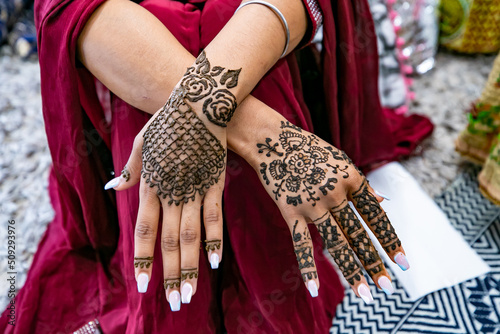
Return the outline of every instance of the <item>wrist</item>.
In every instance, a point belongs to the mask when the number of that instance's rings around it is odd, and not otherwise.
[[[258,142],[266,139],[264,138],[272,137],[280,127],[282,121],[287,121],[284,117],[274,110],[252,96],[248,96],[240,105],[232,120],[228,123],[227,132],[227,138],[228,148],[246,160],[253,168],[257,168],[260,163],[257,145]]]

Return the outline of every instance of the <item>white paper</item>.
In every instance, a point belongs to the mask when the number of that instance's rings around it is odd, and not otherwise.
[[[409,296],[414,301],[432,292],[455,285],[468,280],[488,273],[490,268],[465,241],[459,232],[452,227],[446,216],[401,164],[394,162],[373,171],[367,175],[371,185],[375,190],[389,197],[391,201],[383,200],[382,205],[402,242],[411,268],[405,273],[395,264],[388,257],[377,242],[375,243],[386,264],[390,267]],[[373,234],[369,231],[371,237],[375,240]]]

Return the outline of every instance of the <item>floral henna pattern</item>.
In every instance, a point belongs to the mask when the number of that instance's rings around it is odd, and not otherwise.
[[[377,251],[374,247],[366,231],[357,218],[354,212],[345,200],[342,204],[332,209],[332,214],[337,217],[344,233],[347,238],[352,249],[357,255],[358,258],[370,276],[372,276],[383,271],[384,266],[380,257]]]
[[[297,228],[299,221],[297,220],[294,225],[292,234],[294,245],[294,251],[296,255],[299,268],[300,272],[301,271],[304,282],[306,282],[309,280],[317,278],[317,273],[314,266],[313,250],[311,246],[311,239],[308,227],[306,225],[303,231],[297,231]],[[312,267],[312,270],[308,271],[303,269],[307,269]]]
[[[188,68],[182,80],[180,85],[186,92],[185,96],[187,101],[192,102],[203,101],[203,112],[211,122],[222,127],[226,127],[226,123],[230,121],[237,107],[236,97],[228,90],[237,86],[241,68],[237,70],[227,70],[223,67],[217,66],[212,67],[206,55],[205,51],[202,52],[195,62],[195,66]]]
[[[365,181],[357,191],[352,194],[353,199],[357,209],[365,217],[368,224],[379,240],[382,246],[387,253],[394,251],[402,245],[396,233],[385,212],[381,208],[376,198],[369,191],[367,182]]]
[[[363,275],[360,268],[356,262],[354,253],[343,236],[341,231],[339,231],[336,222],[332,222],[328,211],[325,215],[314,221],[323,240],[325,248],[326,248],[333,258],[341,271],[343,275],[350,285],[354,285],[355,283],[360,281]]]
[[[178,205],[195,199],[196,194],[203,196],[210,187],[217,182],[225,168],[226,151],[220,142],[206,127],[187,102],[186,96],[187,92],[181,87],[174,90],[169,100],[144,133],[142,176],[150,187],[156,187],[157,195],[164,199],[169,198],[168,203]]]
[[[288,122],[281,122],[281,131],[278,142],[273,142],[272,138],[266,138],[264,143],[257,143],[258,152],[268,157],[274,156],[276,159],[269,163],[261,162],[259,171],[266,185],[274,184],[273,194],[276,201],[285,193],[287,204],[297,206],[308,201],[313,207],[320,199],[316,189],[317,185],[319,190],[325,197],[328,192],[334,190],[339,177],[344,178],[349,178],[348,168],[352,163],[345,153],[330,146],[322,147],[318,138],[312,134],[306,134],[298,127]],[[337,177],[326,177],[333,174]]]

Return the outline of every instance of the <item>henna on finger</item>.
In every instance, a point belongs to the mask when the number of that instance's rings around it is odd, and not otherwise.
[[[186,281],[184,280],[198,278],[198,269],[196,268],[183,268],[185,269],[181,269],[181,281]]]
[[[121,175],[125,180],[125,182],[128,182],[130,179],[130,173],[127,166],[125,165],[123,168],[122,172],[121,170]]]
[[[181,279],[178,277],[179,278],[174,278],[164,279],[164,289],[166,290],[169,288],[173,289],[174,288],[179,288],[180,286]]]
[[[332,214],[336,217],[352,249],[360,261],[367,272],[372,277],[384,271],[384,266],[380,257],[366,231],[345,199],[340,205],[331,209]]]
[[[336,222],[332,222],[331,214],[327,212],[322,216],[314,221],[317,227],[319,233],[323,240],[325,247],[331,255],[338,266],[347,282],[352,286],[361,281],[363,274],[359,266],[356,261],[355,256],[347,241],[340,230],[339,232]]]
[[[366,217],[367,224],[379,240],[383,248],[388,254],[400,247],[401,247],[401,243],[395,231],[386,214],[382,209],[376,198],[369,190],[367,181],[365,180],[361,185],[359,189],[352,193],[352,197],[356,207],[362,216]]]
[[[221,242],[223,242],[219,239],[216,239],[212,240],[205,240],[206,245],[205,248],[206,252],[218,250],[221,248]]]
[[[134,267],[144,269],[144,268],[148,269],[151,265],[153,262],[154,257],[134,257]]]
[[[296,230],[299,223],[297,219],[293,227],[292,235],[294,243],[294,251],[296,255],[299,268],[304,282],[314,279],[318,278],[315,268],[312,245],[312,241],[307,224],[302,231]],[[313,270],[307,271],[303,270],[309,268],[313,268]]]

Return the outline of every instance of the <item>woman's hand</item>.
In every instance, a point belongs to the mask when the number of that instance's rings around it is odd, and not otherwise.
[[[308,224],[313,223],[319,231],[325,246],[334,259],[346,279],[357,295],[367,302],[373,300],[361,268],[356,260],[356,256],[377,286],[389,294],[394,291],[390,278],[378,253],[349,203],[350,200],[373,232],[389,256],[405,271],[409,268],[403,249],[394,229],[379,204],[383,199],[377,196],[360,170],[356,167],[345,153],[335,148],[314,135],[282,119],[271,136],[258,139],[254,145],[254,152],[247,151],[252,156],[251,163],[258,173],[265,188],[277,204],[290,229],[299,266],[304,282],[314,298],[318,293],[319,281],[314,260],[313,244],[309,234]]]
[[[212,268],[217,269],[222,255],[222,197],[226,160],[226,124],[231,118],[237,106],[236,97],[229,91],[238,84],[239,70],[230,70],[217,66],[212,67],[203,51],[193,66],[188,69],[163,108],[152,117],[134,141],[134,150],[121,176],[111,181],[106,187],[122,191],[140,181],[140,202],[135,233],[135,268],[139,292],[145,292],[152,272],[153,256],[161,206],[163,210],[161,240],[164,280],[167,298],[173,311],[180,310],[180,302],[189,303],[197,286],[201,224],[200,209],[203,205],[204,222],[207,240],[206,247]]]

